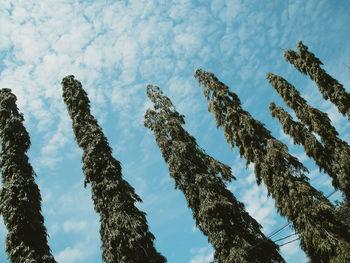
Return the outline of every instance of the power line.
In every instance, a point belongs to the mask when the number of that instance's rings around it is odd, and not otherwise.
[[[334,190],[334,191],[326,196],[326,198],[329,198],[330,197],[338,191],[339,190]]]
[[[290,223],[286,223],[286,224],[282,226],[274,231],[273,230],[271,234],[266,237],[269,238],[270,238],[276,235],[288,226],[289,226]]]
[[[291,224],[294,220],[291,222],[289,222],[279,228],[271,233],[268,237],[269,238],[270,238],[278,233]],[[339,190],[334,190],[334,191],[327,195],[326,198],[329,198],[330,197],[338,191]]]
[[[274,236],[283,230],[293,222],[294,220],[291,222],[289,222],[277,229],[271,232],[268,236],[268,238],[270,238]],[[286,245],[297,241],[301,239],[300,235],[298,238],[292,240],[279,245],[277,246],[281,247]],[[299,233],[295,232],[294,233],[274,241],[272,242],[276,242],[281,241],[298,234]],[[257,247],[262,244],[263,241],[260,241],[259,243],[251,247],[248,251],[249,251]],[[334,190],[334,191],[330,193],[325,197],[327,198],[331,197],[334,194],[339,190]],[[219,261],[215,260],[213,261],[209,262],[211,263],[216,263]]]
[[[290,223],[286,223],[286,224],[274,231],[269,235],[268,234],[268,238],[270,238],[277,234],[288,226]]]
[[[288,223],[283,226],[278,230],[274,232],[273,233],[269,238],[274,235],[281,231],[282,230],[287,226],[291,224],[294,220],[293,221]],[[282,240],[286,239],[290,237],[299,234],[296,232],[287,236],[274,241],[273,242],[281,241]],[[288,244],[296,241],[300,239],[301,238],[299,235],[299,237],[293,240],[287,242],[280,245],[278,246],[281,247]],[[326,198],[329,198],[337,192],[339,191],[337,189],[335,190],[326,196]]]
[[[270,238],[273,236],[274,236],[280,232],[292,223],[295,219],[290,222],[289,222],[277,229],[271,232],[271,234],[267,237]],[[295,239],[282,244],[277,246],[281,247],[288,244],[296,241],[300,239],[301,238],[299,235],[299,237]],[[286,239],[287,238],[294,235],[298,234],[296,231],[295,233],[277,240],[273,242],[275,242]],[[252,250],[253,249],[262,244],[262,241],[259,242],[259,243],[251,247],[248,251]],[[326,196],[326,198],[328,198],[330,197],[338,191],[337,189],[335,190]]]
[[[277,242],[288,238],[292,236],[299,234],[295,232],[294,233],[282,238],[278,239],[272,242]]]
[[[287,242],[280,245],[278,246],[281,247],[288,244],[296,241],[300,239],[302,237],[299,237],[295,239]]]

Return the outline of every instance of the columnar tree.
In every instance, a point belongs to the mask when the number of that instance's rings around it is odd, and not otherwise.
[[[48,243],[48,235],[44,223],[44,219],[41,213],[41,198],[40,191],[35,181],[35,174],[26,154],[30,146],[30,137],[23,124],[24,119],[22,114],[18,110],[16,103],[17,97],[8,89],[0,89],[0,132],[1,150],[0,154],[1,158],[0,165],[2,176],[2,187],[0,195],[0,212],[4,219],[5,224],[8,230],[8,234],[6,240],[6,249],[10,261],[14,263],[23,262],[33,262],[54,263],[56,262],[51,253]]]
[[[247,164],[254,163],[254,171],[259,185],[263,181],[270,195],[275,199],[275,204],[281,215],[286,217],[301,237],[300,245],[313,262],[345,262],[350,259],[350,231],[334,213],[334,207],[324,195],[310,185],[306,176],[307,170],[296,158],[289,154],[287,146],[273,137],[263,124],[256,120],[246,111],[242,109],[240,100],[236,94],[230,91],[228,87],[217,79],[214,74],[197,69],[195,76],[199,83],[203,87],[204,95],[209,102],[208,110],[213,112],[218,127],[222,127],[226,138],[231,147],[238,146],[240,155],[246,159]]]
[[[322,63],[312,52],[308,51],[308,47],[306,46],[300,41],[297,46],[298,52],[291,50],[287,50],[284,54],[285,59],[290,63],[295,66],[296,69],[302,73],[310,76],[311,79],[315,81],[318,87],[324,98],[324,99],[329,100],[336,105],[340,113],[347,116],[350,121],[350,94],[346,92],[342,84],[328,74],[327,74],[325,70],[321,68]]]
[[[188,206],[192,211],[196,225],[214,247],[215,251],[214,258],[223,263],[240,262],[284,262],[278,251],[278,246],[261,233],[261,226],[245,210],[243,206],[226,187],[224,182],[233,179],[230,167],[218,161],[205,153],[197,144],[195,139],[181,126],[185,124],[184,116],[179,114],[169,98],[165,96],[159,88],[149,85],[147,89],[147,95],[154,104],[154,110],[148,109],[145,115],[145,126],[153,131],[156,141],[169,168],[170,176],[175,180],[175,188],[181,190],[185,195]]]
[[[292,137],[295,144],[303,145],[308,156],[314,159],[317,165],[333,178],[333,186],[340,189],[344,194],[348,202],[350,197],[350,146],[344,141],[339,138],[338,133],[332,124],[327,114],[307,104],[306,100],[302,98],[296,88],[281,77],[268,72],[267,78],[272,87],[281,95],[287,106],[293,109],[296,115],[302,123],[293,121],[290,115],[280,107],[276,107],[273,102],[270,105],[272,116],[279,119],[283,127],[284,132]],[[312,133],[313,131],[320,136],[323,146]]]
[[[100,216],[100,234],[102,242],[102,257],[104,262],[111,263],[136,263],[151,262],[156,263],[167,261],[161,254],[157,252],[154,246],[154,235],[149,231],[144,211],[140,211],[135,205],[135,202],[142,202],[141,198],[136,194],[133,187],[128,184],[122,177],[121,165],[112,155],[112,150],[97,121],[90,113],[89,99],[80,82],[71,75],[66,77],[62,80],[63,94],[63,98],[70,116],[73,122],[72,127],[78,144],[83,150],[83,171],[85,176],[84,187],[87,183],[91,183],[92,195],[95,210]]]

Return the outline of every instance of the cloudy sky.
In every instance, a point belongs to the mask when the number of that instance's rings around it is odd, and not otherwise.
[[[330,103],[324,101],[313,83],[283,60],[283,49],[295,49],[300,39],[323,61],[325,69],[343,84],[349,93],[350,69],[345,65],[350,65],[350,2],[346,0],[277,1],[201,0],[129,0],[112,1],[44,0],[0,0],[0,88],[11,88],[18,98],[18,107],[25,117],[25,125],[31,136],[32,145],[28,154],[32,165],[38,176],[36,180],[41,190],[43,212],[50,237],[49,243],[56,260],[61,263],[92,263],[101,262],[98,215],[93,210],[90,187],[84,189],[81,159],[82,152],[75,143],[70,120],[61,96],[61,79],[70,73],[81,81],[91,100],[92,113],[98,120],[114,151],[114,155],[122,164],[124,178],[134,187],[144,202],[137,206],[146,213],[151,232],[155,235],[157,249],[172,263],[207,263],[212,259],[213,251],[206,238],[197,230],[182,193],[176,189],[151,132],[143,127],[143,114],[150,105],[144,90],[147,84],[159,85],[172,100],[178,111],[186,116],[186,129],[196,138],[199,145],[215,158],[230,165],[237,180],[228,186],[239,200],[244,202],[249,213],[263,225],[267,236],[287,222],[276,213],[273,200],[267,198],[265,187],[257,187],[251,167],[245,168],[245,161],[240,159],[235,149],[231,152],[221,130],[217,130],[213,116],[207,112],[207,104],[193,75],[196,68],[200,67],[214,73],[240,97],[243,107],[270,129],[274,136],[288,144],[292,141],[282,133],[278,121],[272,119],[268,110],[269,101],[284,106],[283,102],[265,79],[265,74],[271,72],[283,76],[297,87],[310,104],[327,112],[344,140],[350,142],[350,125]],[[327,194],[332,191],[328,177],[321,174],[300,148],[291,145],[289,150],[310,168],[310,183]],[[280,247],[287,262],[305,262],[305,255],[300,249],[297,241]],[[9,262],[5,250],[6,228],[0,218],[0,262]],[[287,227],[271,239],[277,240],[293,233],[292,229]],[[340,199],[340,193],[335,193],[330,200]],[[276,243],[281,244],[297,238],[292,237]]]

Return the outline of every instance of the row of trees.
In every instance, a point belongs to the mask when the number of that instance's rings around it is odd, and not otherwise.
[[[312,262],[350,262],[350,224],[346,217],[349,213],[350,183],[350,146],[343,141],[325,113],[308,105],[295,88],[281,77],[271,73],[267,74],[267,80],[294,112],[300,121],[293,120],[286,110],[271,103],[270,107],[271,115],[280,120],[284,132],[292,137],[295,143],[303,146],[307,155],[315,160],[316,165],[332,178],[332,185],[343,193],[344,201],[338,209],[319,191],[308,183],[307,168],[288,152],[287,146],[277,139],[258,121],[242,108],[239,97],[211,73],[198,69],[195,75],[217,123],[217,127],[221,127],[231,147],[238,147],[240,156],[245,158],[247,165],[252,162],[258,184],[264,184],[282,216],[286,217],[300,237],[300,245]],[[219,262],[285,262],[279,252],[279,247],[262,233],[260,224],[246,212],[244,207],[226,187],[226,183],[234,179],[230,167],[209,156],[197,144],[195,139],[184,128],[184,116],[177,112],[171,100],[157,87],[149,85],[146,93],[155,107],[146,111],[144,125],[153,131],[156,141],[169,168],[170,175],[174,180],[176,188],[182,191],[192,212],[196,225],[214,247],[214,258]],[[95,118],[91,115],[89,99],[80,82],[71,75],[62,80],[63,98],[72,121],[72,126],[77,143],[83,150],[83,170],[85,178],[84,185],[91,183],[93,205],[100,218],[100,234],[102,242],[102,260],[108,263],[166,262],[166,258],[156,251],[153,234],[149,231],[145,214],[134,205],[142,200],[123,178],[119,161],[112,157],[112,150]],[[23,115],[18,112],[15,95],[8,89],[1,89],[0,94],[0,123],[2,188],[0,195],[0,210],[8,230],[6,249],[11,262],[56,262],[47,243],[47,235],[41,210],[40,191],[34,180],[34,172],[28,161],[26,153],[30,145],[29,136],[23,125]],[[324,97],[336,105],[340,113],[350,118],[350,96],[341,85],[321,68],[322,63],[300,41],[297,52],[291,50],[285,51],[285,58],[303,74],[308,74],[316,83]],[[320,142],[314,134],[319,134]]]

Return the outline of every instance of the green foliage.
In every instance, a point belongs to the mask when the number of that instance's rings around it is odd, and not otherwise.
[[[334,215],[334,206],[318,191],[309,184],[305,174],[307,170],[296,158],[289,154],[287,146],[273,137],[267,129],[258,121],[252,118],[250,114],[242,109],[238,96],[229,90],[227,86],[221,82],[211,73],[198,69],[195,74],[199,84],[203,86],[204,95],[209,102],[208,110],[213,113],[218,127],[222,127],[228,143],[239,148],[239,154],[247,160],[247,164],[253,162],[255,173],[258,183],[264,182],[270,195],[274,198],[278,211],[292,223],[293,227],[299,234],[301,238],[301,247],[314,262],[348,262],[350,258],[350,235],[349,228]]]
[[[328,74],[327,74],[325,70],[321,68],[322,62],[312,53],[308,51],[308,47],[306,46],[300,41],[297,46],[298,52],[291,50],[286,51],[284,54],[285,60],[294,65],[297,70],[304,74],[308,74],[312,80],[314,80],[323,96],[326,100],[330,99],[331,102],[337,106],[340,113],[347,116],[350,121],[350,94],[346,92],[342,85],[336,80]]]
[[[332,182],[334,187],[338,188],[338,179],[336,173],[332,170],[334,170],[334,164],[332,159],[329,153],[325,148],[309,130],[301,123],[293,120],[291,116],[282,108],[275,105],[272,101],[269,106],[272,117],[278,118],[283,128],[284,133],[289,135],[294,139],[294,144],[303,145],[307,156],[312,157],[321,170],[323,170],[333,178]]]
[[[104,262],[111,263],[141,263],[145,262],[156,263],[166,262],[166,259],[159,253],[156,250],[153,242],[154,238],[153,234],[149,232],[145,214],[135,206],[135,202],[141,202],[140,197],[135,193],[134,188],[129,185],[122,177],[120,162],[112,157],[112,150],[109,145],[107,139],[104,135],[95,118],[91,115],[90,110],[89,99],[80,82],[74,79],[73,75],[65,77],[62,81],[63,93],[63,98],[70,116],[73,122],[72,126],[78,144],[83,150],[83,155],[82,159],[85,178],[84,184],[91,183],[93,201],[95,210],[100,216],[100,234],[102,242],[102,257]]]
[[[350,228],[350,206],[346,202],[342,201],[343,202],[337,201],[336,204],[336,216],[340,219]]]
[[[0,121],[1,159],[0,164],[2,176],[2,183],[3,187],[0,193],[0,212],[4,219],[5,224],[8,230],[8,234],[6,240],[6,249],[10,261],[14,263],[23,262],[34,263],[39,262],[48,263],[52,263],[56,262],[50,251],[47,239],[47,233],[44,224],[44,219],[41,213],[41,198],[40,191],[34,179],[35,174],[29,162],[26,153],[30,146],[30,138],[23,124],[24,119],[22,114],[18,110],[16,103],[17,97],[11,93],[10,89],[0,89]]]
[[[185,195],[188,206],[192,211],[196,225],[214,247],[215,251],[214,258],[223,263],[242,262],[284,262],[278,251],[278,246],[264,236],[261,231],[261,227],[245,210],[243,204],[238,201],[226,187],[224,182],[235,178],[231,174],[230,167],[218,161],[205,153],[197,144],[195,139],[181,127],[185,124],[184,116],[179,114],[168,97],[164,96],[160,88],[148,85],[147,90],[147,95],[154,104],[154,110],[148,109],[145,115],[145,126],[153,131],[156,141],[169,168],[170,176],[175,180],[175,188],[180,189]]]
[[[330,120],[327,114],[313,107],[309,106],[305,100],[300,95],[294,86],[281,77],[268,72],[267,78],[272,87],[281,95],[287,106],[293,109],[296,115],[301,121],[304,124],[293,122],[286,123],[285,121],[280,120],[283,126],[288,126],[291,128],[284,128],[284,131],[291,136],[298,144],[302,144],[306,150],[306,153],[315,160],[317,165],[333,178],[333,185],[341,190],[349,201],[350,199],[350,146],[338,137],[338,133],[332,125]],[[314,137],[311,144],[310,137],[311,132],[314,132],[319,135],[324,146],[325,147],[320,147],[320,142]],[[298,129],[303,129],[304,133],[300,134],[294,133]],[[308,141],[306,137],[310,138]]]

